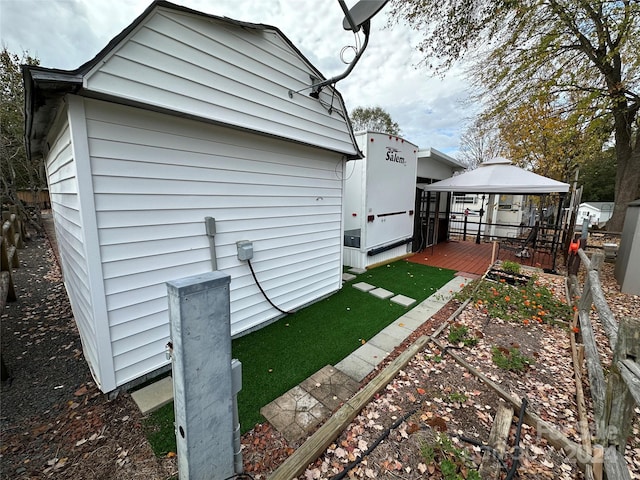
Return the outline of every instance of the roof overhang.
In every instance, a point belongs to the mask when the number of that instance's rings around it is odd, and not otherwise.
[[[437,161],[455,169],[460,170],[467,168],[467,165],[466,165],[454,158],[434,148],[426,148],[418,150],[418,162],[422,158],[431,158]]]
[[[47,133],[62,104],[62,100],[67,93],[77,93],[82,87],[82,75],[75,72],[69,72],[42,68],[42,67],[23,65],[22,69],[24,82],[25,102],[25,139],[29,158],[43,155],[45,147]]]

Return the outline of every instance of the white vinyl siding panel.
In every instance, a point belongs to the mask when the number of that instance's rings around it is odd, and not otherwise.
[[[141,24],[135,32],[85,78],[85,85],[88,90],[183,113],[348,154],[356,154],[340,96],[332,98],[330,86],[321,93],[322,103],[331,104],[331,111],[319,101],[310,97],[307,90],[289,97],[288,90],[299,90],[310,86],[310,75],[317,75],[279,34],[273,30],[245,28],[223,21],[213,20],[160,8]]]
[[[339,289],[341,276],[341,235],[343,158],[340,154],[233,129],[93,100],[85,100],[85,106],[102,268],[117,383],[121,385],[167,363],[163,351],[169,335],[166,281],[211,271],[211,262],[208,238],[205,233],[204,216],[216,218],[216,248],[218,269],[231,275],[231,328],[234,335],[281,315],[262,296],[246,264],[237,260],[237,240],[251,240],[254,244],[253,265],[259,280],[273,301],[283,309],[294,309],[312,302]]]
[[[46,160],[49,189],[58,246],[66,288],[80,335],[85,357],[95,376],[99,370],[97,337],[93,317],[93,307],[91,303],[91,294],[88,288],[88,267],[83,244],[84,240],[80,215],[76,171],[68,123],[65,117],[63,126],[55,139],[51,142],[51,147]]]

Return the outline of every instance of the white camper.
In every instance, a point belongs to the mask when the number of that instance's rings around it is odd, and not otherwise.
[[[400,137],[383,133],[364,132],[356,134],[357,143],[366,158],[350,162],[346,169],[345,193],[344,242],[344,264],[352,267],[363,268],[400,257],[410,252],[413,235],[417,162],[417,146]]]

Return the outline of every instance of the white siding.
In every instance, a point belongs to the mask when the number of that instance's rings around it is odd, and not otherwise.
[[[158,8],[145,19],[138,28],[85,77],[85,85],[88,90],[167,109],[348,154],[356,154],[346,121],[344,107],[338,96],[332,99],[330,86],[324,89],[320,97],[325,104],[308,96],[308,89],[290,98],[288,93],[310,86],[309,75],[314,72],[291,46],[275,31],[240,27],[231,23],[166,9]]]
[[[76,166],[67,116],[62,115],[62,123],[56,136],[50,139],[51,147],[46,160],[46,165],[52,209],[59,251],[65,283],[82,342],[85,357],[98,384],[100,384],[100,370],[98,337],[95,326],[91,293],[89,289],[88,272],[89,268],[86,257],[84,232],[82,227]]]
[[[100,251],[117,384],[121,385],[166,363],[164,350],[169,334],[166,281],[210,271],[211,263],[208,239],[205,234],[204,216],[216,218],[216,245],[218,268],[231,275],[231,328],[234,335],[252,328],[279,315],[260,294],[246,263],[237,261],[236,241],[251,240],[254,244],[253,265],[259,281],[274,303],[286,310],[297,308],[339,289],[341,276],[341,236],[343,155],[228,128],[93,100],[86,100],[87,126]]]
[[[417,177],[430,178],[436,180],[443,180],[451,177],[455,170],[450,166],[438,161],[432,157],[418,157],[417,168]]]

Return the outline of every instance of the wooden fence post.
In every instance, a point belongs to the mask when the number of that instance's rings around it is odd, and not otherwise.
[[[607,388],[604,413],[604,423],[607,427],[606,438],[609,445],[615,445],[620,453],[624,454],[627,438],[630,432],[634,413],[635,401],[629,387],[622,377],[620,367],[630,359],[636,364],[640,359],[640,319],[636,318],[623,317],[620,320],[613,360],[610,371],[607,377]]]

